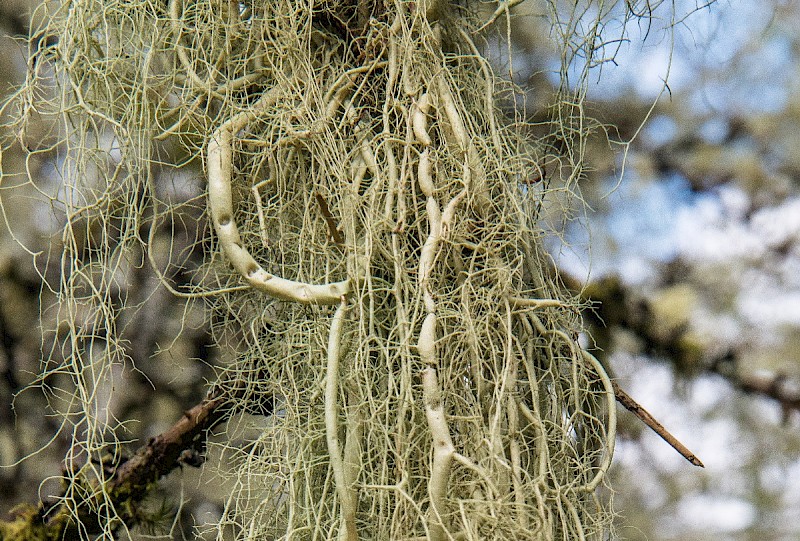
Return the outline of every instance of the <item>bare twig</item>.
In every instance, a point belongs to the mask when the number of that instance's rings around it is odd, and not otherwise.
[[[618,402],[635,415],[694,466],[704,467],[704,465],[697,457],[658,422],[655,418],[614,382],[612,382],[615,396]]]
[[[315,196],[323,216],[329,229],[331,239],[338,245],[344,245],[344,239],[342,233],[337,227],[336,222],[328,206],[326,201],[321,194],[315,192]]]

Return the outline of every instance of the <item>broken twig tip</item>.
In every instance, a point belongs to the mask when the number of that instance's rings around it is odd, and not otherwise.
[[[696,466],[703,468],[705,468],[705,467],[702,461],[695,456],[693,454],[691,457],[687,457],[690,463]]]

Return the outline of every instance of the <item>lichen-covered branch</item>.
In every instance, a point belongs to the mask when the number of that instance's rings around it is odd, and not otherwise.
[[[118,464],[102,487],[79,471],[64,481],[74,484],[86,484],[98,497],[74,502],[60,497],[34,505],[20,505],[12,511],[13,519],[0,522],[0,541],[28,541],[40,539],[78,539],[84,536],[134,527],[143,519],[138,509],[142,502],[155,488],[161,478],[183,465],[196,466],[202,464],[208,432],[236,411],[235,403],[242,398],[245,388],[243,382],[232,382],[225,391],[222,386],[214,388],[206,399],[184,412],[183,416],[165,432],[152,438],[129,458]],[[107,523],[108,517],[98,511],[105,506],[104,502],[109,502],[118,513],[113,524]],[[268,414],[272,408],[272,403],[262,404],[262,412]]]

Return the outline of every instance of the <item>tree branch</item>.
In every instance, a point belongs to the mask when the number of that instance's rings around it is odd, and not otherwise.
[[[742,355],[733,349],[717,354],[710,354],[703,345],[695,338],[689,325],[679,326],[668,332],[658,329],[655,321],[653,301],[630,290],[616,277],[607,277],[583,287],[573,278],[562,275],[565,285],[578,292],[584,300],[593,303],[593,308],[585,314],[589,322],[594,328],[593,336],[602,350],[609,351],[611,347],[609,329],[616,327],[628,330],[640,339],[648,353],[668,358],[677,368],[686,371],[704,371],[722,376],[732,385],[743,392],[767,397],[779,403],[785,416],[792,411],[800,411],[800,385],[793,384],[781,373],[764,375],[743,373],[736,369]]]
[[[164,433],[152,438],[129,459],[118,466],[110,480],[102,487],[78,474],[70,483],[88,483],[95,495],[68,508],[60,497],[53,503],[41,502],[37,505],[22,505],[12,510],[12,520],[0,522],[0,541],[19,541],[37,539],[79,539],[86,535],[95,535],[109,530],[109,517],[99,514],[97,510],[105,508],[104,501],[111,501],[117,514],[113,518],[120,522],[110,527],[115,531],[123,527],[134,527],[142,518],[137,512],[140,504],[161,478],[182,465],[199,466],[202,462],[208,431],[228,418],[233,413],[236,400],[244,395],[245,384],[241,381],[215,387],[203,401],[186,411],[180,419]],[[271,400],[260,413],[269,414],[272,410]]]

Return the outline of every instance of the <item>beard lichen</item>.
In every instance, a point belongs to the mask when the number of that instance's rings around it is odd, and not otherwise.
[[[230,461],[218,473],[235,481],[218,527],[239,539],[543,540],[603,538],[610,514],[596,493],[610,465],[615,431],[614,396],[605,370],[578,346],[578,303],[553,276],[537,218],[553,184],[569,187],[581,174],[580,90],[557,102],[549,132],[535,139],[525,125],[503,116],[498,100],[515,92],[479,53],[477,15],[464,3],[437,1],[131,1],[91,0],[66,3],[51,15],[47,33],[59,37],[35,53],[28,86],[18,94],[22,122],[46,98],[64,136],[58,147],[66,188],[60,303],[65,363],[47,370],[69,375],[75,388],[64,415],[72,421],[74,446],[87,452],[119,443],[122,426],[94,392],[113,367],[130,362],[114,323],[125,303],[111,293],[133,254],[158,271],[164,286],[180,298],[203,300],[218,343],[235,340],[237,355],[218,366],[221,384],[235,382],[238,409],[254,412],[266,401],[275,407],[257,434],[213,442]],[[179,222],[183,214],[193,216],[198,240],[177,255],[160,255],[155,232],[163,221]],[[201,170],[204,194],[178,200],[169,178]],[[542,161],[558,162],[557,180],[541,178]],[[107,497],[102,509],[112,524],[116,503]],[[178,286],[172,279],[178,271],[192,276]],[[188,270],[198,253],[203,262]]]

